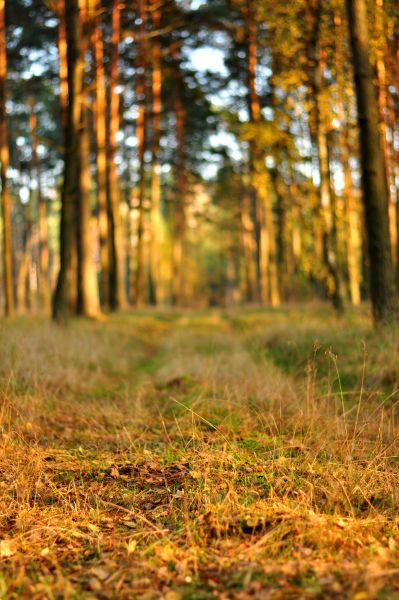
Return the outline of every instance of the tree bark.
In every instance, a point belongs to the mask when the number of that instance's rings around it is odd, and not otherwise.
[[[96,103],[95,119],[96,147],[97,181],[98,220],[99,234],[100,257],[101,277],[101,301],[105,309],[109,309],[110,305],[110,273],[109,264],[107,190],[107,161],[106,130],[106,95],[104,61],[103,40],[101,21],[101,3],[97,0],[96,5],[96,9],[92,32],[92,44],[94,61],[95,105]]]
[[[370,289],[375,321],[380,322],[397,318],[398,302],[397,302],[392,263],[388,215],[388,195],[385,166],[379,128],[379,119],[376,92],[373,82],[373,73],[370,61],[370,49],[366,0],[346,0],[349,21],[350,41],[352,50],[359,125],[363,196],[368,244],[368,251],[370,266]]]
[[[328,133],[326,125],[326,117],[323,104],[324,68],[324,63],[320,41],[321,34],[320,29],[322,13],[322,0],[317,0],[311,8],[313,23],[311,37],[309,41],[309,48],[311,88],[314,103],[313,110],[313,124],[320,181],[319,188],[319,209],[321,225],[322,258],[324,263],[325,281],[327,293],[335,309],[339,312],[343,310],[343,303],[338,258],[338,251],[336,217],[335,199],[331,184],[330,161],[328,139]]]
[[[120,0],[113,0],[112,11],[112,30],[109,81],[108,142],[107,183],[107,202],[109,209],[109,229],[111,262],[110,267],[110,303],[113,310],[123,308],[126,304],[126,298],[124,276],[122,227],[120,209],[121,195],[116,163],[117,136],[120,120],[120,100],[116,88],[119,76],[119,46],[121,34],[121,11]]]
[[[58,321],[63,320],[76,311],[76,262],[74,253],[76,257],[76,211],[78,191],[77,180],[77,142],[79,123],[79,113],[75,95],[75,89],[79,84],[79,73],[77,62],[77,44],[75,22],[80,26],[77,0],[64,0],[63,6],[59,8],[59,38],[60,76],[61,84],[64,80],[66,70],[67,77],[67,91],[61,86],[62,93],[60,98],[62,122],[64,126],[64,145],[65,149],[64,158],[64,178],[61,196],[60,245],[60,268],[53,303],[53,318]],[[66,57],[67,65],[63,64]]]
[[[257,185],[259,162],[259,150],[255,139],[254,132],[252,132],[248,150],[249,184],[249,191],[250,205],[248,215],[253,221],[254,244],[256,249],[254,258],[257,283],[256,300],[266,304],[268,300],[270,285],[268,274],[270,258],[268,254],[269,244],[269,232],[265,229],[264,216],[264,210],[259,201]],[[257,51],[257,29],[254,0],[246,0],[245,9],[245,20],[247,45],[246,49],[247,57],[247,106],[249,122],[254,125],[259,125],[261,121],[261,111],[259,99],[256,89]],[[263,234],[264,240],[260,239]]]
[[[337,93],[336,105],[338,118],[340,122],[340,126],[338,138],[339,142],[339,155],[343,173],[344,228],[347,269],[348,273],[350,302],[357,307],[361,301],[360,287],[361,281],[360,265],[361,261],[361,244],[359,226],[359,214],[349,162],[350,150],[348,129],[349,125],[345,109],[348,104],[348,96],[346,90],[347,83],[345,79],[343,43],[343,31],[341,15],[337,11],[334,16],[336,39],[336,63]]]
[[[173,52],[175,60],[174,108],[176,123],[177,155],[176,170],[176,189],[175,214],[175,222],[173,242],[172,271],[172,304],[175,306],[180,306],[184,303],[185,297],[184,249],[185,245],[186,229],[186,198],[187,192],[186,179],[187,175],[186,164],[186,115],[182,95],[182,79],[180,69],[180,60],[178,48],[174,47]]]
[[[245,300],[251,303],[256,301],[258,297],[258,293],[256,273],[256,249],[254,229],[254,224],[251,215],[251,200],[249,196],[246,181],[241,190],[242,198],[240,205],[241,225],[241,234],[243,257],[243,275],[242,279],[245,283],[242,295]],[[267,257],[266,252],[263,256]]]
[[[161,119],[162,107],[161,93],[162,89],[161,54],[160,30],[161,20],[161,14],[159,6],[159,0],[151,0],[153,38],[151,46],[152,84],[152,114],[153,124],[151,179],[151,220],[150,257],[150,300],[153,305],[159,303],[159,279],[160,275],[159,262],[159,238],[161,187],[160,164]]]
[[[83,316],[97,317],[99,310],[98,288],[94,268],[92,253],[90,194],[89,147],[86,117],[84,107],[84,81],[85,55],[88,48],[88,7],[85,0],[65,0],[65,8],[68,72],[68,117],[66,126],[65,141],[66,149],[60,232],[61,261],[54,302],[53,315],[55,319],[60,320],[72,313],[71,308],[74,292],[71,286],[74,280],[74,271],[73,248],[76,242],[77,250],[77,285],[76,312]]]
[[[46,202],[42,193],[40,169],[37,152],[38,143],[37,122],[37,118],[35,112],[35,106],[33,98],[29,98],[30,110],[30,115],[29,120],[31,136],[32,140],[31,144],[32,148],[32,169],[35,174],[37,185],[37,189],[39,237],[39,292],[41,308],[47,312],[50,308],[50,291],[49,268],[49,255],[47,225],[47,215]]]
[[[11,203],[7,180],[7,171],[9,163],[8,129],[7,124],[6,101],[7,54],[6,43],[5,8],[5,0],[0,0],[0,157],[1,165],[0,169],[1,189],[1,204],[3,223],[3,271],[5,303],[5,316],[12,317],[14,310],[13,275],[12,242]]]
[[[134,300],[137,306],[143,305],[145,301],[145,258],[144,249],[145,215],[146,177],[145,158],[145,154],[147,142],[147,125],[148,121],[147,102],[147,87],[146,83],[147,67],[147,43],[146,38],[147,12],[146,0],[139,0],[139,15],[140,19],[139,40],[138,68],[140,71],[137,75],[137,87],[136,85],[137,99],[139,104],[137,122],[137,138],[139,169],[138,206],[137,241],[137,255]]]
[[[249,145],[249,172],[251,196],[254,210],[256,253],[256,261],[258,280],[258,299],[265,304],[269,302],[274,306],[280,305],[280,295],[278,281],[275,229],[270,191],[270,179],[266,169],[264,152],[253,135]],[[257,26],[254,0],[247,0],[246,7],[247,53],[247,103],[250,124],[260,127],[263,122],[259,98],[256,88],[257,50]],[[256,134],[255,128],[253,134]]]

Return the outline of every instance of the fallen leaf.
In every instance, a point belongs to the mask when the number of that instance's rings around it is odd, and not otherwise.
[[[119,476],[119,472],[118,468],[114,466],[114,467],[111,468],[110,475],[113,478],[118,478]]]
[[[15,554],[15,548],[14,543],[13,541],[8,539],[9,540],[1,540],[0,543],[0,558],[6,558],[10,557]]]
[[[335,525],[342,529],[346,528],[348,524],[344,519],[340,518],[335,521]]]
[[[136,549],[137,545],[137,541],[135,540],[130,540],[127,545],[127,550],[129,554],[132,554]]]
[[[163,597],[163,600],[181,600],[183,596],[179,593],[175,591],[169,591],[165,593]]]
[[[104,581],[109,578],[110,574],[107,570],[101,567],[93,567],[91,570],[91,571],[95,577],[101,581]]]
[[[93,577],[89,579],[89,586],[92,591],[98,592],[102,590],[102,586],[99,580],[94,577]]]

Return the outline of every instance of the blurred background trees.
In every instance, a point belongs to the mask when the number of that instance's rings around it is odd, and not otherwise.
[[[399,278],[398,210],[399,166],[399,10],[396,0],[294,0],[288,3],[268,0],[69,0],[0,0],[0,116],[2,243],[1,298],[4,312],[51,309],[58,320],[73,314],[91,316],[132,305],[223,306],[250,302],[274,306],[284,302],[317,298],[330,301],[337,312],[371,297],[377,321],[396,313]],[[360,15],[366,21],[367,46],[358,47]]]

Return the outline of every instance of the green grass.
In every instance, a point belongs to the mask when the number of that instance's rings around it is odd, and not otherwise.
[[[251,598],[398,598],[399,539],[398,498],[399,464],[397,399],[399,330],[373,332],[366,312],[354,311],[339,320],[321,305],[275,310],[247,309],[227,311],[143,311],[112,316],[104,322],[73,321],[66,327],[57,327],[40,317],[0,323],[0,395],[1,401],[0,478],[0,598],[122,598]]]

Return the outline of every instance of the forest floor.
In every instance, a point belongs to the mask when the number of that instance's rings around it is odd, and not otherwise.
[[[196,312],[144,311],[109,317],[102,322],[74,321],[65,327],[55,326],[44,318],[22,318],[0,323],[0,398],[1,402],[0,459],[0,598],[57,599],[107,599],[162,598],[166,600],[220,598],[351,598],[355,600],[399,598],[399,414],[399,328],[374,332],[364,309],[336,319],[326,307],[308,306],[275,310],[245,309]]]

